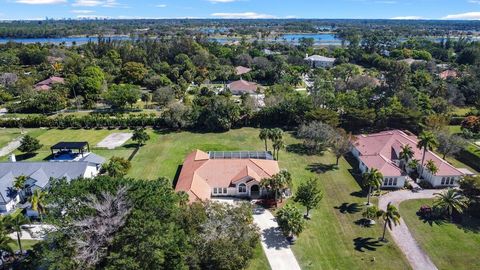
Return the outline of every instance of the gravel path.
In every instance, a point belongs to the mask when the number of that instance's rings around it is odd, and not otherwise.
[[[254,215],[254,223],[261,229],[261,244],[272,270],[299,270],[301,269],[286,239],[280,231],[273,215],[268,211],[262,208],[256,208]]]
[[[7,145],[0,149],[0,157],[6,156],[15,150],[20,146],[21,142],[21,137],[19,137],[12,141],[7,144]]]
[[[131,138],[132,138],[133,134],[134,133],[112,133],[105,138],[100,142],[96,146],[99,147],[110,149],[114,149],[121,146]]]
[[[411,233],[402,217],[398,226],[394,226],[390,233],[393,239],[397,245],[405,255],[410,264],[414,270],[437,270],[437,268],[426,253],[421,248]],[[442,192],[438,190],[422,190],[417,193],[414,193],[408,190],[402,190],[389,193],[380,197],[379,200],[379,208],[385,210],[389,202],[390,202],[398,208],[401,202],[416,199],[429,199],[435,197],[434,193]]]

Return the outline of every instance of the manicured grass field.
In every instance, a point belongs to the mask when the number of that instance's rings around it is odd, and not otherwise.
[[[363,228],[355,223],[361,218],[362,207],[366,199],[359,185],[350,172],[353,167],[342,157],[338,168],[334,165],[335,159],[333,155],[327,152],[322,156],[311,156],[302,153],[299,141],[289,134],[285,134],[285,141],[289,150],[280,151],[280,167],[287,169],[292,173],[294,180],[294,190],[300,182],[316,177],[325,194],[319,210],[312,210],[312,219],[307,222],[306,230],[302,233],[294,246],[293,250],[303,269],[411,269],[403,255],[393,243],[381,244],[377,240],[381,233],[381,226],[377,225],[371,228]],[[187,154],[196,149],[207,151],[218,150],[263,150],[264,144],[258,137],[259,129],[244,128],[223,133],[194,133],[188,132],[166,133],[149,130],[152,139],[146,143],[132,160],[132,168],[128,176],[136,178],[152,179],[163,176],[173,179]],[[46,146],[31,160],[41,160],[49,155],[49,147],[60,140],[88,140],[92,146],[114,131],[102,130],[33,130],[31,134],[39,139]],[[249,269],[268,269],[268,263],[262,252],[257,248],[256,254]],[[123,148],[119,150],[93,151],[106,157],[122,153],[128,154],[134,149]]]
[[[293,248],[295,254],[301,265],[302,269],[410,269],[403,255],[393,243],[381,244],[375,241],[381,234],[381,226],[378,225],[372,228],[364,228],[354,223],[361,218],[361,208],[366,199],[363,195],[358,192],[362,190],[349,171],[351,167],[345,159],[341,159],[339,169],[334,166],[335,159],[329,152],[322,156],[311,156],[282,150],[280,154],[280,167],[288,169],[294,177],[294,188],[301,182],[313,177],[317,177],[324,190],[325,196],[319,209],[312,212],[313,216],[312,220],[308,221],[307,230],[302,234]],[[173,178],[186,155],[197,148],[205,151],[218,150],[260,150],[264,149],[263,142],[258,139],[258,129],[245,128],[224,133],[212,133],[206,134],[185,132],[164,134],[151,132],[151,140],[140,150],[132,161],[132,169],[129,174],[130,177],[152,179],[161,176]],[[296,149],[300,142],[288,134],[285,139],[289,149]]]
[[[0,148],[4,147],[5,146],[11,141],[21,136],[21,130],[19,129],[0,129]]]
[[[133,146],[131,141],[127,141],[124,146],[111,150],[95,147],[97,143],[104,139],[107,136],[112,133],[121,132],[132,132],[127,130],[101,130],[67,129],[63,130],[53,129],[35,129],[31,130],[28,130],[28,134],[40,140],[40,142],[43,146],[37,153],[35,156],[31,157],[24,155],[18,150],[14,152],[19,160],[25,159],[29,161],[40,161],[45,159],[51,155],[50,147],[61,141],[89,141],[91,151],[108,159],[113,156],[118,156],[128,158],[133,151]]]
[[[422,248],[426,251],[439,269],[480,269],[480,262],[478,258],[480,257],[480,220],[469,220],[464,222],[463,227],[450,223],[430,224],[420,220],[416,213],[422,204],[432,205],[433,200],[412,200],[404,202],[400,205],[400,213]]]
[[[269,270],[270,268],[268,261],[263,251],[261,244],[259,243],[255,249],[254,254],[254,258],[250,261],[249,266],[245,269],[250,270]]]

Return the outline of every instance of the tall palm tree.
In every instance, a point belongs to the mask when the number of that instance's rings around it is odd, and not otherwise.
[[[276,139],[278,140],[274,141],[273,145],[274,151],[276,154],[276,159],[278,162],[279,158],[279,153],[280,149],[282,149],[285,145],[282,139]]]
[[[449,214],[450,220],[452,220],[454,211],[461,214],[468,205],[467,200],[460,192],[454,189],[449,189],[441,193],[435,193],[436,197],[434,204],[435,207],[439,207]]]
[[[273,128],[275,129],[271,129],[269,134],[269,138],[272,142],[274,144],[278,144],[278,142],[283,140],[283,130],[279,128]],[[276,156],[276,152],[277,148],[276,149],[274,146],[273,151],[274,149],[273,154],[274,158]]]
[[[383,178],[384,178],[381,172],[380,172],[376,169],[371,169],[371,170],[363,174],[363,185],[368,188],[368,198],[367,205],[370,205],[370,199],[373,188],[377,189],[381,187]]]
[[[7,229],[13,232],[16,232],[17,237],[17,241],[21,254],[23,254],[23,250],[21,241],[22,229],[21,227],[26,224],[30,224],[30,220],[27,218],[22,214],[18,214],[14,216],[10,215],[9,215],[4,218],[4,223]]]
[[[381,241],[385,241],[386,227],[387,229],[387,225],[391,231],[393,229],[392,228],[400,223],[400,215],[398,210],[395,206],[390,203],[388,203],[386,211],[381,211],[381,216],[384,222],[383,235],[382,233]]]
[[[432,175],[433,176],[437,173],[439,169],[438,168],[433,160],[428,160],[425,167],[426,167],[426,168]]]
[[[36,189],[30,199],[31,206],[33,210],[37,211],[41,220],[43,219],[43,216],[46,212],[46,192],[43,191],[39,189]]]
[[[425,131],[420,134],[419,139],[417,146],[419,149],[423,149],[423,154],[421,164],[421,169],[420,176],[422,176],[423,175],[425,158],[426,152],[429,150],[431,150],[438,145],[438,142],[436,138],[432,132],[428,131]]]
[[[267,140],[269,139],[271,131],[270,129],[264,128],[263,130],[262,128],[259,134],[259,138],[264,141],[265,145],[265,151],[269,151],[268,150]]]
[[[410,160],[407,166],[412,169],[417,170],[420,163],[419,162],[417,159],[414,159]]]
[[[288,188],[292,184],[292,180],[291,175],[288,171],[284,170],[283,170],[269,178],[263,179],[260,184],[260,186],[274,193],[275,203],[276,208],[278,206],[277,201],[278,203],[278,195],[282,189]],[[281,201],[283,201],[283,199],[281,196]]]
[[[401,166],[404,167],[405,167],[406,162],[413,158],[414,154],[412,147],[409,145],[407,144],[401,147],[401,152],[399,153],[399,157],[401,160],[403,165]]]

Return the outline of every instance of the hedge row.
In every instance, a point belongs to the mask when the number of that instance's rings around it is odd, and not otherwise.
[[[53,117],[39,116],[29,116],[25,118],[8,118],[0,119],[0,127],[11,128],[17,128],[21,127],[28,128],[39,128],[43,127],[48,128],[83,128],[87,129],[92,128],[130,128],[150,126],[155,128],[164,127],[164,123],[161,118],[150,115],[129,115],[128,117],[103,115],[91,115],[77,116],[71,115],[63,116],[58,116]]]

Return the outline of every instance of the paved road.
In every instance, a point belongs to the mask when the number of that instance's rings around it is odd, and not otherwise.
[[[261,230],[261,243],[272,270],[299,270],[301,269],[291,249],[289,244],[278,228],[278,225],[273,215],[268,211],[262,208],[257,208],[254,215],[254,221]]]
[[[437,270],[437,268],[426,253],[421,248],[412,235],[402,217],[398,226],[394,226],[390,233],[393,239],[405,255],[410,264],[414,270]],[[385,210],[389,202],[398,207],[402,201],[416,199],[427,199],[435,197],[434,193],[442,192],[438,190],[422,190],[417,193],[414,193],[408,190],[402,190],[389,193],[380,197],[379,200],[379,208]]]

